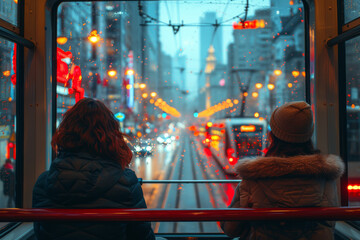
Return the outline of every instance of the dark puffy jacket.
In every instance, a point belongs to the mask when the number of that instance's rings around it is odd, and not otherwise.
[[[99,157],[95,157],[85,153],[60,153],[58,157],[53,162],[49,170],[40,175],[33,190],[33,208],[72,208],[76,209],[107,208],[147,208],[141,187],[135,174],[132,170],[128,169],[123,170],[119,164],[111,161],[104,160]],[[46,239],[66,240],[83,239],[89,240],[110,239],[122,240],[129,239],[142,239],[146,240],[155,239],[154,235],[149,222],[63,222],[55,223],[39,222],[34,224],[34,230],[36,235],[39,240]]]
[[[245,159],[240,161],[236,167],[239,174],[243,179],[237,188],[232,202],[229,207],[234,208],[270,208],[325,207],[335,207],[339,205],[337,194],[336,180],[344,173],[344,164],[340,158],[334,155],[317,155],[296,156],[287,158],[275,157],[260,157],[253,159]],[[237,237],[241,236],[241,239],[288,240],[315,240],[322,239],[330,240],[334,238],[333,230],[336,222],[328,221],[298,221],[294,222],[288,221],[255,222],[247,221],[240,221],[238,222],[222,222],[222,228],[226,234],[233,237]]]

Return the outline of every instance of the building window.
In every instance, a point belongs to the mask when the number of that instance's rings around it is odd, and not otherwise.
[[[18,1],[23,1],[21,0],[0,0],[0,4],[1,8],[0,9],[2,10],[0,13],[0,18],[14,25],[17,25],[18,9]]]

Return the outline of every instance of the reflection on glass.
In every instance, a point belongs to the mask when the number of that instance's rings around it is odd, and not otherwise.
[[[305,99],[305,75],[303,5],[298,1],[256,1],[250,4],[247,15],[245,12],[246,1],[215,0],[208,3],[203,1],[126,1],[96,2],[63,2],[58,9],[57,125],[61,122],[64,112],[82,97],[92,97],[103,101],[113,112],[120,123],[122,131],[127,134],[134,157],[131,167],[139,177],[148,180],[233,179],[232,166],[246,156],[260,155],[266,146],[269,116],[275,108],[287,102]],[[142,184],[148,208],[211,208],[226,207],[231,201],[236,184]],[[156,223],[154,227],[157,232],[217,232],[221,231],[215,223]],[[235,123],[246,118],[248,123]]]
[[[18,1],[20,0],[1,0],[0,3],[0,18],[14,25],[17,25],[18,7]]]
[[[348,179],[349,204],[353,206],[359,206],[360,202],[360,142],[359,138],[360,130],[360,105],[359,94],[360,74],[357,69],[360,63],[358,56],[360,52],[360,38],[355,38],[346,42],[346,96],[347,124],[347,135]]]
[[[344,8],[344,22],[347,23],[355,19],[360,17],[360,1],[356,0],[345,0],[344,2],[343,0]]]
[[[0,86],[1,90],[0,93],[1,101],[0,116],[1,114],[0,123],[0,178],[1,182],[0,187],[0,208],[11,208],[15,207],[15,172],[16,150],[16,124],[15,126],[16,117],[16,45],[9,41],[0,38]]]

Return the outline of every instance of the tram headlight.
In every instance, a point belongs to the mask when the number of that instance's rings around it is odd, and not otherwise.
[[[133,148],[135,148],[135,150],[139,152],[140,150],[141,152],[141,147],[137,145]]]
[[[151,146],[147,146],[146,149],[148,151],[152,151],[152,147]]]

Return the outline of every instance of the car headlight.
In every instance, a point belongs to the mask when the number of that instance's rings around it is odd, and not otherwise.
[[[164,141],[164,139],[160,137],[158,137],[157,140],[159,143],[163,143]]]
[[[136,151],[141,151],[141,147],[140,146],[136,146],[134,147]]]
[[[147,146],[146,149],[147,151],[151,151],[152,149],[152,147],[151,146]]]

